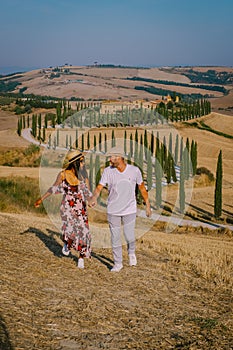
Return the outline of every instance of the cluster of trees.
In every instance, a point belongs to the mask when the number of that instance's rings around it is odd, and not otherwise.
[[[228,84],[232,84],[233,78],[233,74],[229,72],[224,71],[222,72],[218,72],[214,70],[211,69],[205,72],[196,71],[190,68],[187,72],[186,70],[182,73],[185,75],[190,79],[192,83],[219,84],[225,85]]]
[[[15,90],[16,87],[21,84],[21,83],[17,81],[13,81],[7,80],[8,81],[1,80],[0,83],[0,93],[7,93],[12,91]]]

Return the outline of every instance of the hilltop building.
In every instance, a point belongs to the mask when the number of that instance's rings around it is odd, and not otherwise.
[[[101,104],[100,113],[103,114],[108,114],[106,113],[113,114],[119,112],[125,109],[129,109],[131,110],[135,109],[139,109],[141,108],[145,110],[149,110],[154,109],[162,102],[166,105],[169,101],[173,101],[170,95],[169,95],[163,99],[158,99],[149,101],[143,100],[126,101],[108,100],[102,102]],[[178,101],[176,100],[178,103],[179,99],[177,95]]]

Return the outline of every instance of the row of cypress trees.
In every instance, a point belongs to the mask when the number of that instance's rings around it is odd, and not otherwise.
[[[170,122],[178,122],[196,118],[211,113],[211,105],[209,101],[205,100],[197,100],[197,101],[185,104],[177,108],[172,107],[170,110],[166,104],[159,105],[154,109],[147,110],[142,108],[135,110],[131,110],[127,107],[119,111],[114,114],[100,114],[100,107],[89,103],[82,103],[77,105],[77,113],[72,109],[70,103],[65,101],[58,101],[56,109],[56,113],[47,113],[43,119],[43,127],[42,122],[41,114],[32,116],[31,121],[32,135],[38,138],[42,133],[42,128],[46,129],[50,126],[54,128],[58,125],[63,127],[67,126],[71,128],[77,127],[80,128],[86,127],[115,126],[121,125],[128,126],[139,126],[164,124]],[[17,132],[20,136],[22,129],[26,127],[26,119],[24,115],[19,117]],[[29,116],[27,116],[27,126],[29,129],[30,125]],[[91,109],[87,108],[92,105]],[[84,112],[79,112],[84,109]]]
[[[128,155],[128,161],[131,162],[132,157],[138,165],[143,170],[143,158],[144,156],[147,164],[147,182],[148,190],[152,189],[153,167],[158,170],[155,172],[156,186],[156,201],[158,208],[161,204],[162,192],[162,179],[165,174],[168,183],[177,181],[176,176],[175,165],[180,164],[180,211],[183,212],[185,204],[185,195],[184,184],[190,175],[195,175],[197,164],[197,145],[193,140],[190,147],[189,142],[187,138],[185,147],[183,147],[183,139],[178,141],[179,136],[176,134],[176,141],[174,153],[171,152],[172,135],[169,136],[169,146],[167,147],[165,138],[159,145],[159,141],[158,132],[156,138],[152,135],[149,145],[146,129],[144,136],[140,135],[140,142],[137,129],[134,136],[130,133],[130,146],[128,151],[126,148],[127,132],[125,129],[124,143],[125,151]],[[41,114],[37,115],[32,114],[31,121],[29,116],[21,116],[18,120],[17,132],[20,136],[22,129],[29,127],[31,122],[32,135],[45,142],[46,136],[45,132],[49,124],[54,128],[58,124],[67,119],[67,116],[72,113],[71,107],[66,105],[58,104],[56,114],[47,114],[44,119],[44,125],[42,129],[42,119]],[[191,118],[209,113],[211,108],[207,101],[201,101],[192,106],[187,106],[182,110],[178,114],[177,110],[170,113],[170,120],[174,121],[187,120],[191,114]],[[220,217],[222,212],[222,154],[220,151],[216,174],[215,197],[215,202],[214,209],[215,217]],[[103,142],[102,137],[102,133],[99,133],[99,139],[95,134],[93,142],[94,146],[94,151],[107,152],[107,136],[105,132]],[[90,149],[91,142],[89,133],[88,132],[86,141],[83,133],[81,137],[81,146],[78,142],[77,133],[75,144],[76,148],[86,149]],[[57,135],[52,141],[50,134],[47,146],[55,148],[59,145],[59,130],[57,130]],[[73,148],[71,136],[66,136],[66,148]],[[114,145],[116,141],[113,128],[112,133],[112,139],[111,144]],[[165,108],[163,113],[161,109],[158,111],[165,116],[165,120],[168,119],[166,113],[168,113]],[[144,122],[148,123],[149,119],[148,114],[144,114]],[[84,105],[78,107],[79,110],[88,107]],[[154,110],[150,115],[158,116]],[[155,160],[154,165],[152,157],[155,155]],[[180,153],[178,157],[178,149],[180,146]],[[71,122],[71,128],[75,126]]]
[[[222,213],[222,151],[220,151],[218,158],[216,174],[215,190],[214,207],[214,214],[216,218],[220,218]],[[162,189],[163,187],[162,180],[164,173],[161,164],[161,154],[158,153],[154,163],[155,167],[155,177],[156,181],[155,198],[156,207],[160,208],[162,204]],[[89,179],[92,191],[99,182],[101,174],[100,155],[91,153],[90,157],[89,168]],[[179,196],[179,209],[182,214],[185,210],[185,202],[186,198],[185,191],[185,182],[186,178],[185,169],[185,161],[183,156],[180,166]],[[152,159],[148,154],[147,170],[146,174],[148,190],[152,188]],[[105,165],[109,164],[106,157]],[[141,201],[140,195],[138,195],[138,200]],[[127,162],[131,162],[129,158]],[[95,159],[92,158],[95,157]]]

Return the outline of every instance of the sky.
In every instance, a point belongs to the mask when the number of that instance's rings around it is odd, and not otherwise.
[[[9,72],[67,64],[80,66],[94,64],[107,64],[154,67],[161,66],[196,66],[233,66],[233,23],[232,19],[233,9],[233,0],[109,0],[0,0],[0,73],[5,74]]]

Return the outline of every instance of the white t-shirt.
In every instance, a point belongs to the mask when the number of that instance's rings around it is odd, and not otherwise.
[[[138,167],[128,164],[127,164],[125,169],[122,173],[118,169],[111,166],[105,168],[102,175],[99,183],[104,186],[108,186],[109,193],[107,207],[107,213],[110,214],[120,216],[136,213],[137,211],[137,207],[135,194],[135,190],[136,184],[141,185],[143,181],[140,169]]]

